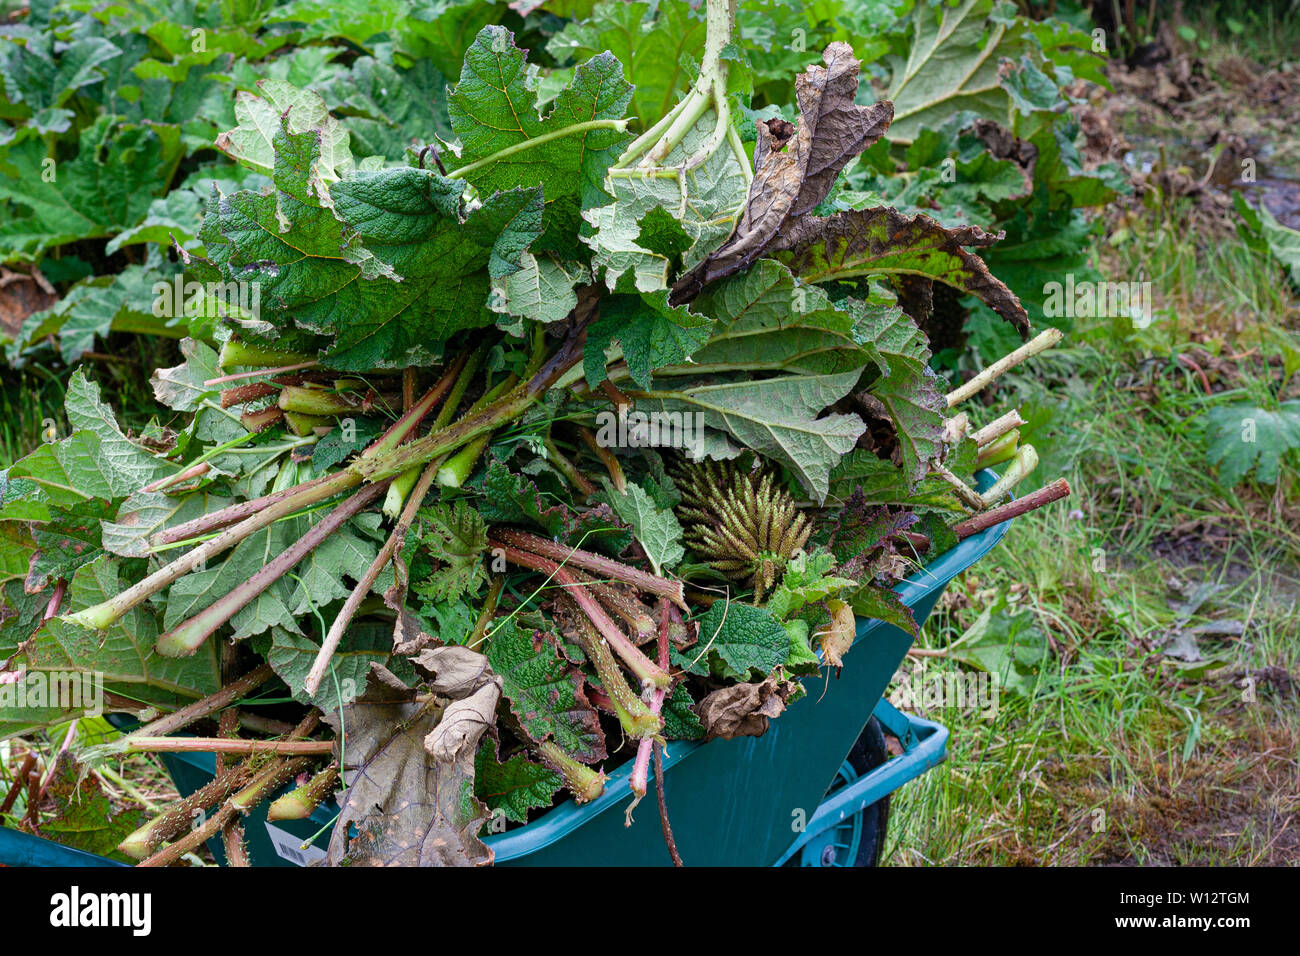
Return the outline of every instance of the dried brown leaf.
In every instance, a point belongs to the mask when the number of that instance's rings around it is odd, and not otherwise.
[[[761,683],[740,683],[713,691],[700,701],[695,710],[707,732],[706,740],[763,735],[768,728],[770,719],[777,717],[783,712],[789,699],[799,688],[798,683],[787,680],[781,670],[776,670]]]
[[[755,175],[741,219],[731,239],[680,279],[673,289],[673,303],[691,300],[704,286],[739,271],[755,261],[791,221],[810,212],[827,196],[834,182],[848,161],[882,137],[893,118],[893,105],[886,101],[868,107],[855,104],[860,65],[848,43],[834,42],[823,53],[824,66],[812,66],[795,81],[800,116],[797,129],[783,119],[758,124],[754,157]]]

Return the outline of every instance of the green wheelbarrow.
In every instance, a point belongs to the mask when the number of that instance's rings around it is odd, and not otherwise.
[[[737,866],[874,866],[884,844],[890,792],[945,760],[948,731],[939,724],[898,712],[882,697],[913,641],[906,632],[880,621],[863,620],[839,678],[828,678],[823,688],[807,680],[808,694],[775,719],[761,738],[670,743],[664,754],[665,796],[676,844],[686,865]],[[612,771],[603,796],[587,804],[564,801],[525,826],[484,837],[498,864],[531,866],[666,865],[670,862],[653,799],[644,803],[629,826],[622,811],[630,800],[631,760]],[[324,857],[336,808],[322,805],[308,820],[266,823],[264,802],[246,821],[244,834],[254,866],[309,865]],[[1008,528],[1004,523],[970,537],[895,587],[922,625],[951,580],[991,552]],[[0,865],[116,864],[74,851],[0,828]],[[180,793],[188,795],[211,780],[216,768],[214,754],[163,754],[162,758]],[[903,753],[889,757],[884,734],[895,737]],[[218,860],[224,861],[219,839],[209,844]],[[981,487],[993,482],[991,472],[980,473]]]

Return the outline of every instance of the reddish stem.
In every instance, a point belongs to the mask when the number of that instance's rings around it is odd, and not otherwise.
[[[261,383],[253,383],[228,389],[221,392],[221,407],[226,408],[242,404],[272,395],[278,394],[279,388],[272,384],[263,382]]]
[[[494,530],[494,536],[504,543],[565,564],[570,564],[608,578],[631,584],[641,591],[668,598],[684,610],[688,610],[685,602],[683,585],[678,581],[672,581],[632,567],[601,555],[565,546],[533,534],[513,529],[502,528]]]
[[[552,576],[578,604],[586,616],[638,679],[657,687],[667,686],[670,680],[668,673],[654,664],[622,632],[586,588],[567,570],[549,559],[506,545],[502,549],[508,561]]]
[[[996,525],[1066,497],[1071,493],[1067,479],[1061,478],[1048,485],[1024,496],[974,516],[954,526],[952,530],[960,541]]]
[[[330,535],[385,491],[389,481],[382,481],[365,487],[340,504],[288,548],[262,567],[247,580],[200,612],[158,638],[155,649],[158,654],[171,657],[192,655],[211,634],[281,577],[287,573]]]

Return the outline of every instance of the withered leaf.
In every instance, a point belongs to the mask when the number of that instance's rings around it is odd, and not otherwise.
[[[843,665],[843,656],[851,647],[856,637],[857,623],[853,608],[841,601],[833,600],[826,603],[831,612],[829,623],[816,634],[825,663],[836,669],[837,675]]]
[[[448,659],[432,669],[461,696],[444,707],[437,706],[438,698],[419,700],[416,691],[378,664],[372,664],[364,695],[326,719],[346,734],[341,755],[347,786],[327,854],[326,865],[395,866],[439,866],[490,864],[493,855],[477,836],[489,813],[473,795],[474,755],[478,741],[492,721],[502,683],[483,662],[474,678],[466,661]],[[350,827],[356,826],[357,836],[349,838]]]
[[[744,736],[762,736],[767,730],[771,719],[779,716],[784,710],[789,699],[801,689],[798,683],[787,679],[778,668],[761,683],[739,683],[713,691],[701,700],[695,709],[706,732],[705,740],[728,739]]]
[[[1026,337],[1030,330],[1028,316],[1015,294],[989,271],[983,260],[963,247],[988,247],[1004,237],[1004,233],[990,234],[975,226],[948,229],[926,215],[905,216],[892,208],[878,207],[870,209],[845,211],[829,217],[805,217],[791,221],[767,247],[766,253],[785,263],[798,276],[812,282],[888,274],[925,275],[978,297]]]
[[[848,161],[881,138],[893,118],[893,105],[885,100],[868,107],[855,104],[860,65],[848,43],[832,42],[823,53],[824,66],[811,66],[795,81],[800,116],[797,130],[784,119],[758,123],[754,157],[755,175],[741,219],[729,240],[679,280],[673,288],[672,301],[678,303],[693,298],[704,286],[741,270],[756,260],[791,220],[809,213],[827,196],[835,180]]]

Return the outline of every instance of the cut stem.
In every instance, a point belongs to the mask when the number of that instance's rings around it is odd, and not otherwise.
[[[314,525],[300,538],[243,582],[205,609],[159,637],[155,649],[158,654],[168,657],[188,656],[194,653],[210,635],[286,573],[340,527],[382,494],[386,487],[386,481],[362,489],[333,509],[330,514]]]
[[[682,582],[657,576],[601,555],[566,546],[527,532],[506,528],[497,528],[492,535],[501,542],[557,562],[573,565],[603,577],[629,584],[640,591],[667,598],[684,610],[690,611],[685,602]]]
[[[339,777],[337,766],[332,765],[317,774],[308,782],[274,801],[267,810],[267,822],[307,819],[335,790]]]
[[[991,509],[955,525],[952,530],[960,541],[989,528],[1056,501],[1069,495],[1070,489],[1067,479],[1061,478],[1044,487],[1015,500]]]
[[[601,606],[567,569],[544,557],[508,545],[502,548],[507,561],[548,574],[576,601],[586,616],[633,673],[642,683],[657,687],[666,686],[670,680],[668,673],[654,664],[621,632]]]
[[[975,432],[970,437],[978,447],[982,448],[1012,430],[1027,424],[1020,414],[1018,410],[1011,410]]]
[[[583,611],[576,595],[567,595],[570,599],[567,603],[575,607],[571,617],[575,621],[574,636],[599,677],[604,691],[625,733],[631,738],[640,740],[658,733],[662,730],[662,722],[629,686],[610,649],[610,645]]]
[[[607,777],[602,773],[584,765],[552,741],[545,741],[537,745],[537,754],[545,764],[560,775],[578,803],[583,803],[595,800],[603,793]]]
[[[952,407],[972,397],[1004,373],[1024,361],[1052,347],[1062,339],[1063,333],[1058,329],[1050,328],[987,367],[973,378],[948,394],[946,398],[947,407]]]

